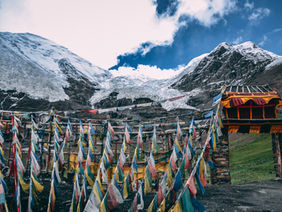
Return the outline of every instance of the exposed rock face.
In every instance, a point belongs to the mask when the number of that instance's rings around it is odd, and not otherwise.
[[[93,65],[87,61],[74,54],[67,49],[41,37],[27,33],[25,34],[0,33],[0,72],[1,76],[0,87],[0,109],[4,109],[29,111],[48,110],[53,106],[59,110],[66,110],[90,108],[89,100],[95,91],[99,89],[98,81],[108,77],[107,72]]]
[[[131,105],[146,103],[153,102],[150,98],[137,98],[133,100],[129,98],[123,98],[119,99],[117,98],[118,94],[117,92],[113,92],[107,97],[109,98],[104,99],[99,102],[93,105],[97,108],[104,108],[119,107]]]
[[[271,53],[261,49],[251,42],[247,42],[239,45],[232,46],[226,43],[222,43],[209,54],[200,61],[193,71],[182,76],[179,80],[174,82],[171,86],[178,89],[188,92],[196,88],[201,88],[202,92],[195,96],[189,99],[188,103],[194,106],[201,106],[205,107],[212,97],[216,95],[223,86],[233,84],[231,85],[253,84],[254,80],[264,72],[266,66],[278,57]],[[267,83],[267,80],[261,80],[260,83]]]
[[[182,114],[191,112],[191,106],[199,108],[208,108],[213,98],[224,85],[255,84],[268,84],[281,92],[281,70],[282,62],[276,62],[271,66],[267,66],[280,57],[272,53],[264,50],[249,42],[234,46],[225,43],[221,44],[208,54],[205,54],[193,59],[179,75],[171,79],[161,80],[146,79],[129,76],[113,76],[109,71],[103,70],[71,52],[66,48],[58,45],[44,38],[27,33],[21,34],[0,32],[0,109],[31,111],[48,110],[53,106],[59,110],[71,110],[92,108],[105,108],[118,107],[153,102],[155,103],[150,107],[138,108],[134,106],[131,110],[123,111],[113,111],[111,115],[118,117],[131,116],[136,118],[168,115],[167,110],[173,110],[168,113]],[[176,101],[163,101],[178,96],[186,97]]]
[[[275,90],[280,94],[280,97],[282,97],[282,56],[281,58],[277,58],[280,59],[280,62],[268,68],[268,67],[262,72],[256,75],[255,75],[254,79],[250,80],[249,84],[250,83],[257,84],[267,84]]]
[[[95,91],[99,89],[95,88],[97,85],[97,83],[93,83],[88,80],[85,76],[81,75],[78,74],[78,70],[65,58],[64,58],[60,60],[59,59],[58,63],[60,70],[64,73],[67,78],[67,82],[69,83],[69,87],[64,87],[64,89],[65,93],[69,96],[72,101],[80,105],[89,106],[90,106],[89,100],[93,95]]]

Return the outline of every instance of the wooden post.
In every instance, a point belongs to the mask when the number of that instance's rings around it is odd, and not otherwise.
[[[212,156],[212,160],[214,164],[215,168],[211,171],[211,180],[212,184],[230,184],[231,182],[230,170],[229,165],[229,149],[228,132],[227,128],[223,128],[222,131],[223,135],[219,138],[220,140],[215,151],[213,151]]]
[[[282,140],[282,134],[277,134],[273,133],[272,136],[272,147],[273,153],[274,167],[276,174],[277,177],[282,177],[282,158],[281,154]]]
[[[171,137],[172,136],[168,135],[168,149],[171,150]]]
[[[51,160],[51,148],[52,128],[53,114],[50,113],[50,117],[49,128],[50,132],[49,130],[48,145],[49,143],[48,148],[48,157],[46,170],[48,173],[49,165],[49,164]]]
[[[128,144],[128,156],[130,162],[131,160],[131,144]]]
[[[116,162],[118,160],[117,155],[117,143],[115,143],[115,156]]]
[[[252,101],[250,101],[250,119],[253,119],[252,110]]]

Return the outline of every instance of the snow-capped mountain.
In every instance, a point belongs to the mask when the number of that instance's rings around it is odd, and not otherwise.
[[[167,110],[172,110],[178,108],[187,109],[191,109],[191,106],[200,107],[209,107],[213,96],[217,95],[221,88],[225,85],[251,84],[253,80],[255,80],[259,73],[262,73],[267,65],[281,57],[270,52],[260,48],[251,42],[247,42],[233,46],[225,42],[220,44],[213,50],[209,53],[201,55],[193,59],[182,69],[178,75],[170,79],[160,80],[142,80],[131,76],[113,77],[101,83],[102,89],[91,98],[91,102],[97,107],[110,107],[127,105],[152,101],[160,101],[163,108]],[[185,95],[185,97],[175,101],[168,101],[162,102],[164,99]],[[262,83],[271,83],[265,81]]]
[[[139,78],[144,75],[124,74],[119,74],[115,71],[104,70],[94,65],[73,53],[66,48],[44,38],[28,33],[21,34],[7,33],[0,33],[0,71],[1,75],[0,88],[0,109],[29,110],[46,110],[53,106],[61,110],[89,108],[105,108],[152,102],[160,102],[161,110],[186,109],[196,109],[190,106],[201,107],[206,107],[208,102],[224,85],[250,83],[254,82],[267,83],[265,75],[280,64],[281,57],[260,48],[251,42],[247,42],[233,46],[227,43],[222,43],[209,53],[200,56],[193,59],[183,68],[177,71],[178,75],[167,79]],[[164,101],[177,96],[186,96],[176,101]],[[260,75],[264,75],[264,80],[258,79]]]
[[[42,37],[27,33],[11,33],[5,32],[0,34],[0,67],[1,79],[0,83],[1,95],[1,103],[0,108],[18,108],[26,99],[30,100],[33,99],[35,104],[37,100],[51,102],[65,101],[65,100],[87,106],[89,98],[93,95],[95,90],[99,88],[99,82],[103,81],[111,76],[109,72],[93,65],[89,62],[68,50],[68,49]],[[30,107],[36,109],[36,107],[30,105]],[[88,99],[83,96],[88,96]]]
[[[195,106],[200,105],[204,106],[214,97],[224,85],[231,85],[254,84],[255,80],[260,73],[267,72],[266,68],[268,64],[282,57],[260,48],[251,42],[247,42],[233,46],[225,42],[220,44],[213,50],[209,54],[205,55],[194,69],[193,71],[183,75],[172,83],[172,87],[187,92],[193,91],[196,88],[200,88],[198,95],[191,97],[188,101],[188,103]],[[270,83],[266,79],[260,83]]]

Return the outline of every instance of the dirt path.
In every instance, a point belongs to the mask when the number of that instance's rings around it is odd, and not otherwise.
[[[260,182],[257,182],[239,185],[213,185],[206,188],[206,194],[203,196],[199,196],[198,199],[204,204],[208,211],[278,211],[282,212],[282,178]]]

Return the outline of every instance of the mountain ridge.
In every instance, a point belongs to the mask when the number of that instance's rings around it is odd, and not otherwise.
[[[223,42],[210,52],[199,56],[193,59],[173,78],[160,80],[152,79],[140,79],[128,76],[113,76],[110,71],[104,70],[94,65],[65,48],[45,38],[28,33],[0,33],[0,71],[3,79],[0,83],[0,109],[25,110],[47,110],[54,106],[58,109],[63,110],[90,108],[105,108],[123,106],[134,104],[152,102],[161,102],[159,106],[168,111],[178,109],[192,110],[191,106],[205,108],[209,106],[211,98],[218,93],[223,86],[230,84],[236,85],[250,83],[267,83],[268,75],[275,68],[275,73],[280,73],[280,56],[260,48],[252,42],[248,41],[237,45],[233,45]],[[178,101],[164,101],[175,96],[185,96]],[[270,84],[274,82],[278,90],[280,89],[279,81],[271,80]],[[269,65],[277,60],[276,65]]]

